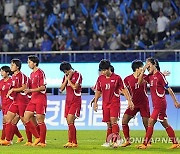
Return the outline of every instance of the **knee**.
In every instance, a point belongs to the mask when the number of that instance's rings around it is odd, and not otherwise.
[[[154,120],[150,118],[148,122],[148,126],[154,126]]]

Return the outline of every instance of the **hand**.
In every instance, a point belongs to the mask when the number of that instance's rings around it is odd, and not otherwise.
[[[150,65],[146,63],[144,67],[143,68],[144,73],[146,70],[149,66]]]
[[[68,74],[68,79],[72,79],[71,78],[73,74],[73,71],[70,71],[69,76]]]
[[[166,71],[163,71],[163,73],[165,76],[169,76],[171,74],[168,70],[164,70]]]
[[[94,97],[90,102],[92,108],[95,98]]]
[[[132,101],[129,101],[128,104],[128,108],[131,108],[129,109],[134,110],[134,105]]]
[[[180,104],[177,100],[174,104],[176,108],[180,108]]]
[[[96,103],[94,103],[93,106],[94,111],[97,112],[98,106],[98,104]]]
[[[6,96],[8,98],[11,94],[13,92],[13,88],[9,90]]]
[[[0,103],[0,112],[2,109],[2,105]]]
[[[29,89],[25,89],[24,92],[26,94],[31,93],[31,90]]]

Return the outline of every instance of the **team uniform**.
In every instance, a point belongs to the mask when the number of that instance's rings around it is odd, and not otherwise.
[[[152,119],[162,121],[167,118],[166,112],[167,104],[165,96],[165,92],[167,85],[168,87],[168,83],[167,81],[162,73],[158,71],[158,72],[153,75],[149,75],[144,78],[150,85],[150,89],[153,105],[153,111],[151,115],[151,117]]]
[[[74,116],[78,117],[80,116],[81,104],[81,96],[82,86],[81,88],[82,80],[82,76],[79,72],[75,71],[72,76],[71,78],[71,82],[74,84],[79,84],[78,88],[76,90],[72,89],[72,88],[67,82],[66,89],[66,98],[65,109],[64,116],[66,119],[68,114],[76,115]],[[64,83],[65,77],[64,75],[63,81]]]
[[[13,103],[10,105],[9,110],[9,111],[13,113],[17,113],[19,116],[24,117],[24,113],[28,103],[29,103],[29,99],[27,95],[23,92],[15,92],[11,93],[15,96]],[[29,85],[29,81],[28,77],[21,72],[17,73],[19,74],[13,74],[12,79],[12,87],[10,88],[18,88],[22,87],[23,83],[24,84],[27,86]]]
[[[36,112],[36,114],[45,114],[46,112],[47,105],[47,101],[46,90],[45,91],[35,92],[32,93],[30,101],[26,109],[26,111]],[[42,86],[46,86],[46,80],[44,72],[39,68],[38,69],[36,72],[32,72],[30,76],[30,89],[34,89],[39,87]]]
[[[120,114],[120,98],[119,91],[123,89],[124,89],[124,85],[122,80],[120,76],[115,74],[116,73],[112,73],[110,77],[108,79],[106,76],[102,75],[99,76],[96,84],[97,84],[96,90],[100,91],[102,94],[102,102],[103,118],[102,122],[108,122],[110,121],[110,117],[116,117],[118,118]]]
[[[148,82],[150,85],[150,89],[153,105],[153,111],[150,117],[156,121],[157,120],[163,122],[163,120],[167,119],[166,111],[167,105],[166,99],[165,96],[165,91],[168,87],[168,83],[163,74],[159,71],[158,71],[154,74],[150,74],[143,79]],[[173,128],[169,125],[165,128],[168,135],[173,143],[174,145],[175,143],[175,149],[177,145],[178,145]],[[153,132],[153,126],[148,126],[148,130],[147,130],[144,142],[144,145],[148,145],[147,144],[152,136]],[[173,146],[172,148],[174,148]]]
[[[3,80],[5,79],[0,80],[0,90],[1,96],[2,110],[3,116],[6,115],[8,110],[10,106],[13,102],[14,97],[12,97],[12,95],[7,98],[6,96],[8,92],[11,88],[12,83],[12,79],[10,78],[6,81]]]
[[[138,82],[138,78],[135,78],[133,74],[128,76],[124,79],[124,84],[125,84],[129,91],[131,96],[132,96],[132,101],[134,104],[134,110],[132,110],[128,108],[125,112],[124,114],[130,115],[131,116],[135,116],[137,112],[140,112],[141,117],[145,117],[149,118],[150,117],[150,113],[148,97],[147,92],[147,83],[145,83],[145,82],[139,85]]]
[[[43,115],[46,113],[47,103],[46,88],[44,91],[34,92],[32,92],[31,98],[29,103],[26,109],[26,111],[29,111],[34,113]],[[29,131],[34,135],[36,139],[34,143],[35,145],[39,142],[40,142],[39,145],[44,146],[46,146],[45,140],[46,138],[46,134],[47,128],[46,130],[46,125],[44,122],[40,123],[36,126],[30,121],[28,122],[27,122],[25,126],[27,131]],[[46,86],[46,80],[44,72],[39,68],[36,71],[31,73],[30,76],[30,81],[31,79],[30,85],[30,89],[35,89],[42,86]],[[28,142],[32,142],[32,137],[27,134]],[[39,133],[38,131],[39,128]]]

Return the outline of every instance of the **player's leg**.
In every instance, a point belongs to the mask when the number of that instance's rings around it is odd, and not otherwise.
[[[147,147],[147,145],[151,139],[152,135],[153,135],[154,127],[155,124],[157,120],[158,116],[160,112],[160,109],[154,109],[151,115],[151,116],[148,121],[148,126],[146,134],[144,140],[143,144],[142,144],[138,146],[137,147],[137,148],[142,149],[146,149]]]
[[[0,143],[1,145],[2,141],[4,141],[6,137],[5,131],[6,129],[6,115],[3,114],[3,124],[1,138]]]
[[[66,118],[67,122],[69,131],[69,139],[70,143],[72,143],[77,144],[76,129],[76,128],[74,124],[76,117],[76,116],[72,114],[68,114],[67,116],[67,120]]]
[[[123,114],[122,125],[123,133],[126,140],[126,142],[121,145],[121,147],[125,147],[131,145],[130,141],[129,126],[128,125],[129,121],[134,117],[130,115],[125,112],[124,116]],[[128,110],[127,108],[126,112]]]
[[[36,116],[37,120],[40,130],[40,135],[39,133],[40,137],[40,143],[38,145],[43,147],[46,146],[45,139],[46,141],[46,134],[47,130],[46,125],[44,121],[45,121],[45,114],[37,114]]]
[[[16,114],[16,115],[12,121],[13,131],[14,133],[12,135],[12,140],[14,135],[15,134],[18,138],[16,143],[19,143],[23,141],[23,138],[21,134],[18,129],[17,124],[18,123],[20,118],[19,115]]]
[[[36,139],[35,138],[35,143],[38,144],[40,140],[39,133],[38,133],[36,128],[34,124],[31,122],[31,118],[34,116],[33,105],[28,106],[30,105],[28,105],[24,114],[24,121],[26,130],[26,134],[28,139],[28,142],[31,143],[32,141],[31,132],[33,135]],[[28,132],[30,131],[31,133]]]
[[[1,144],[3,145],[7,145],[5,146],[11,145],[11,139],[13,131],[12,121],[16,115],[17,114],[10,111],[7,112],[6,121],[6,128],[5,132],[6,136],[6,140],[4,142],[3,140]]]
[[[171,149],[173,149],[180,148],[180,143],[179,145],[176,139],[175,133],[173,129],[168,123],[166,119],[162,120],[164,121],[161,121],[162,126],[164,127],[167,133],[173,144],[170,148]]]
[[[130,120],[134,117],[139,110],[138,108],[134,108],[134,110],[127,109],[124,114],[123,116],[122,123],[123,133],[126,140],[126,142],[121,145],[121,147],[125,147],[131,145],[130,141],[129,138],[130,140],[129,128],[128,124]]]
[[[106,138],[105,143],[104,142],[101,146],[105,147],[109,147],[110,145],[108,139],[108,138],[112,133],[112,127],[110,122],[106,122],[107,126],[106,134]]]
[[[40,135],[40,128],[37,121],[35,114],[31,119],[32,123],[35,125],[38,132]]]
[[[166,109],[164,109],[164,111],[163,109],[159,115],[159,118],[162,125],[165,129],[167,133],[173,144],[170,148],[171,149],[173,149],[180,148],[180,143],[179,145],[176,139],[175,133],[172,127],[168,124],[166,112]]]

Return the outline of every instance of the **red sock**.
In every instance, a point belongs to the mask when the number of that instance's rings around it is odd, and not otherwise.
[[[26,130],[26,135],[29,143],[30,141],[32,144],[32,134],[29,130],[27,126],[25,126]]]
[[[33,135],[35,138],[39,138],[40,137],[34,124],[30,121],[25,124],[28,129]]]
[[[148,144],[151,138],[153,133],[153,128],[155,127],[151,126],[148,126],[148,127],[144,141],[144,143],[142,144],[147,145]]]
[[[14,133],[18,138],[22,138],[22,136],[19,130],[18,129],[17,125],[13,125],[14,129]]]
[[[12,124],[11,123],[7,123],[6,126],[6,130],[5,131],[6,135],[6,139],[7,141],[11,141],[12,133],[13,129],[12,128]]]
[[[36,128],[37,130],[40,135],[40,128],[38,124],[37,123]]]
[[[69,129],[70,133],[69,131],[70,136],[69,141],[70,139],[73,143],[77,144],[76,133],[76,129],[74,125],[75,124],[69,124],[68,127],[69,125]]]
[[[176,139],[175,134],[173,128],[169,125],[166,129],[166,131],[173,144],[177,144],[178,143]]]
[[[40,132],[40,143],[44,143],[45,145],[46,135],[46,131],[47,131],[45,123],[39,123],[38,126],[39,124]]]
[[[148,129],[148,126],[146,126],[145,129],[146,133]]]
[[[119,125],[117,124],[113,124],[112,127],[112,133],[119,134]]]
[[[71,124],[68,124],[68,142],[71,142],[72,144],[72,140],[71,129]]]
[[[3,127],[2,131],[1,140],[4,140],[6,136],[5,129],[6,131],[6,123],[3,123]]]
[[[107,129],[106,140],[107,143],[108,141],[108,137],[111,133],[112,135],[112,127],[111,127]]]
[[[119,135],[119,125],[117,124],[113,124],[112,127],[112,133],[116,134],[114,135]],[[116,142],[117,138],[117,136],[116,136],[115,137],[114,136],[112,140],[114,141],[112,142]]]
[[[128,124],[123,124],[122,126],[123,130],[124,138],[125,136],[127,143],[129,141],[130,137],[129,131],[129,127]]]

